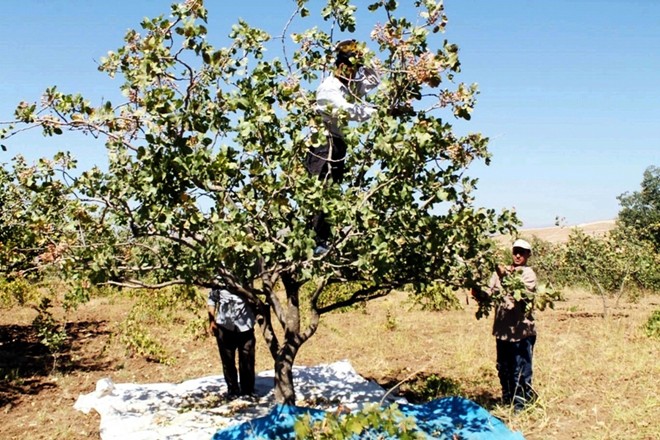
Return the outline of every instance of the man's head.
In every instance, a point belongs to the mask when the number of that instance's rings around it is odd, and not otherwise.
[[[527,261],[530,257],[532,248],[529,242],[521,239],[518,239],[513,243],[512,248],[513,260],[514,266],[522,266],[526,265]]]
[[[363,56],[359,48],[356,40],[345,40],[338,43],[335,47],[336,56],[335,65],[339,74],[344,77],[351,79],[355,76],[355,74],[359,69],[362,66]]]

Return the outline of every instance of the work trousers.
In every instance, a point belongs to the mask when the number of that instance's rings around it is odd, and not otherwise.
[[[237,396],[240,395],[250,395],[254,393],[255,377],[255,349],[256,341],[253,329],[243,332],[228,329],[218,326],[218,331],[216,335],[216,339],[222,364],[224,378],[226,382],[229,395]],[[236,366],[236,352],[238,352],[238,372]],[[240,375],[240,386],[239,383],[239,373]]]
[[[341,183],[345,172],[345,160],[347,149],[346,143],[341,137],[335,136],[328,136],[326,144],[317,148],[310,150],[307,155],[305,165],[308,172],[322,180],[326,180],[331,179],[333,183]],[[326,221],[324,212],[320,211],[311,219],[312,227],[316,234],[316,241],[317,245],[326,245],[331,235],[330,225]]]
[[[532,378],[533,372],[532,365],[533,351],[536,340],[536,336],[532,336],[521,340],[513,342],[496,339],[497,359],[497,366],[498,374],[502,390],[502,397],[505,404],[513,404],[515,408],[520,409],[535,398],[536,394],[532,387]]]

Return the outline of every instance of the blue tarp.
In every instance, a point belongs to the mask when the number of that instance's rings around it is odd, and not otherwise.
[[[470,400],[457,397],[449,397],[431,401],[427,403],[418,405],[406,404],[399,404],[399,409],[405,416],[414,418],[419,430],[427,435],[428,439],[495,440],[524,440],[522,434],[509,430],[503,422],[493,416],[485,409]],[[276,405],[268,415],[220,431],[214,435],[213,440],[267,439],[278,440],[295,439],[293,428],[295,421],[300,417],[306,414],[310,415],[314,420],[322,419],[325,415],[325,411],[316,409],[282,405]],[[367,434],[360,438],[370,438]]]

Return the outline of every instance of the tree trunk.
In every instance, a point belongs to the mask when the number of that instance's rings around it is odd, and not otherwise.
[[[290,274],[286,273],[282,275],[282,280],[285,288],[287,299],[287,303],[284,330],[284,336],[275,359],[275,398],[278,403],[293,405],[295,404],[295,392],[293,378],[293,364],[298,350],[302,341],[300,335],[300,322],[299,293],[300,285]]]
[[[614,308],[618,310],[620,300],[623,295],[624,291],[624,287],[628,277],[628,275],[625,275],[622,280],[616,297]]]
[[[285,341],[283,347],[281,348],[275,361],[275,373],[274,377],[275,381],[274,388],[276,402],[288,405],[295,405],[295,392],[293,378],[293,364],[297,350],[289,341]]]
[[[608,309],[607,304],[607,297],[608,293],[595,278],[594,280],[592,281],[596,286],[601,297],[603,308],[603,318],[606,318]]]

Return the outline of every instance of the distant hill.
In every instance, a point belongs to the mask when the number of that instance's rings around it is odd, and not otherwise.
[[[604,220],[595,222],[582,224],[571,226],[562,226],[542,228],[519,229],[520,236],[530,238],[534,236],[543,240],[555,243],[562,243],[567,241],[571,230],[577,228],[582,230],[589,235],[600,236],[604,235],[615,227],[615,220]],[[495,239],[502,243],[508,243],[512,240],[510,236],[499,236]]]

